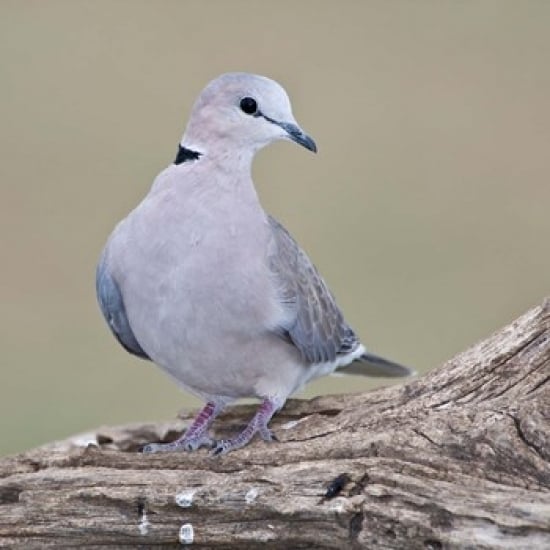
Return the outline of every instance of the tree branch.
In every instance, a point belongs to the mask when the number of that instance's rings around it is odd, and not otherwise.
[[[271,423],[280,443],[257,442],[224,457],[209,457],[207,452],[143,455],[136,452],[146,442],[174,439],[187,424],[191,415],[170,423],[107,428],[0,460],[0,545],[25,548],[177,546],[186,542],[204,548],[324,548],[539,548],[550,546],[550,303],[549,299],[511,324],[418,380],[362,394],[319,397],[310,401],[291,400]],[[232,407],[219,421],[223,437],[240,429],[253,412],[250,406]]]

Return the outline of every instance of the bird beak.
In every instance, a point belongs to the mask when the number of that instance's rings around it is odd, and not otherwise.
[[[317,147],[315,142],[309,135],[305,134],[299,126],[295,123],[281,122],[273,119],[260,112],[256,116],[261,116],[266,120],[282,128],[288,135],[289,139],[303,146],[307,149],[315,153],[317,152]]]
[[[291,140],[301,145],[307,149],[315,153],[317,152],[317,147],[315,141],[308,135],[302,131],[300,127],[292,123],[285,123],[281,122],[277,124],[286,131],[289,136]]]

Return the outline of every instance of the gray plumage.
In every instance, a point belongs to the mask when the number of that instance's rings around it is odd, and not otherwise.
[[[144,359],[150,359],[140,346],[135,337],[130,326],[126,313],[121,293],[117,284],[110,275],[106,265],[102,258],[98,265],[96,275],[96,292],[101,310],[107,323],[114,335],[122,346],[130,353]]]
[[[334,361],[338,355],[347,354],[355,350],[360,344],[353,331],[347,324],[330,291],[305,253],[281,224],[270,216],[268,218],[275,245],[272,253],[269,258],[269,266],[275,276],[276,283],[279,289],[279,300],[289,311],[281,328],[300,352],[305,362],[314,364],[323,362]]]
[[[97,270],[97,290],[100,307],[114,335],[129,352],[155,362],[187,390],[204,399],[208,404],[183,437],[169,445],[151,444],[145,449],[151,452],[178,449],[192,449],[211,443],[206,431],[214,417],[232,400],[242,397],[258,397],[264,402],[245,430],[235,438],[216,443],[216,452],[223,453],[245,445],[255,433],[271,440],[267,423],[288,397],[311,379],[352,365],[353,373],[401,377],[412,373],[410,369],[368,353],[342,315],[333,296],[311,261],[281,224],[263,212],[251,178],[251,162],[256,151],[275,140],[288,138],[315,152],[315,142],[296,125],[286,92],[276,83],[264,77],[232,72],[209,83],[195,104],[175,163],[160,173],[145,199],[116,227],[106,245]]]

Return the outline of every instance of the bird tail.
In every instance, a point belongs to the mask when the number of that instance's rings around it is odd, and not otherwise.
[[[375,377],[408,377],[416,374],[415,370],[386,359],[369,352],[366,352],[353,362],[346,366],[337,370],[343,374],[356,375]]]

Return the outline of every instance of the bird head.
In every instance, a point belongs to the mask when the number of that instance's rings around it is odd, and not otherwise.
[[[318,151],[315,142],[300,127],[295,120],[287,93],[277,82],[262,76],[245,73],[227,73],[210,82],[199,96],[192,110],[190,119],[182,141],[182,146],[203,153],[212,152],[212,148],[225,152],[233,150],[255,152],[273,142],[279,140],[290,140],[314,152]]]

